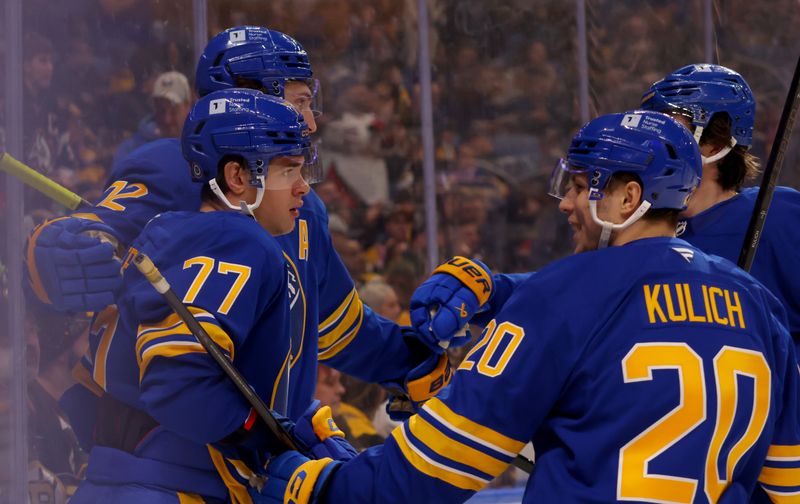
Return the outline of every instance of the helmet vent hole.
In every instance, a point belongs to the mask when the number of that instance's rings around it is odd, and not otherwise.
[[[215,59],[212,66],[219,66],[224,56],[224,53],[220,53]]]
[[[202,130],[205,125],[205,121],[200,121],[197,125],[194,130],[194,134],[199,134]]]
[[[272,131],[267,131],[265,135],[271,138],[276,138],[279,136],[278,132]]]
[[[665,146],[667,150],[670,159],[677,159],[678,157],[676,152],[674,146],[670,144],[666,144]],[[673,171],[675,170],[670,170],[670,175]]]

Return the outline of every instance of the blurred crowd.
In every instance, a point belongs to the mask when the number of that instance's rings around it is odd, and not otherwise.
[[[442,259],[456,254],[479,258],[497,272],[531,271],[571,251],[570,232],[547,191],[548,174],[580,122],[577,27],[574,2],[509,0],[492,4],[475,0],[428,0],[429,11],[439,250]],[[289,33],[304,45],[322,85],[323,114],[318,121],[326,179],[313,187],[328,207],[333,241],[369,307],[390,318],[407,323],[410,294],[427,275],[424,218],[417,13],[416,0],[344,1],[340,0],[208,1],[209,36],[233,25],[258,24]],[[92,202],[99,199],[116,160],[145,141],[179,135],[184,116],[194,99],[191,0],[72,0],[68,2],[24,1],[23,82],[23,161]],[[702,1],[590,0],[586,1],[590,116],[637,107],[642,92],[654,81],[675,68],[704,60]],[[796,0],[763,3],[734,0],[714,7],[714,43],[716,61],[743,73],[759,101],[754,151],[765,160],[792,73],[793,58],[800,46],[793,30],[800,22]],[[37,432],[67,432],[54,402],[85,342],[85,320],[41,318],[29,309],[27,325],[31,374],[31,451],[56,474],[75,474],[83,458],[68,433],[54,443],[42,443]],[[337,417],[360,449],[383,440],[392,425],[381,413],[386,392],[325,368],[319,369],[319,398],[335,406]],[[65,211],[27,188],[25,194],[26,232],[43,219]],[[791,151],[780,183],[796,187],[800,169],[796,148]],[[11,126],[5,122],[5,96],[0,92],[0,151]],[[0,176],[0,216],[7,216],[5,178]],[[0,236],[7,236],[5,217],[0,218]],[[0,278],[5,251],[0,251]]]

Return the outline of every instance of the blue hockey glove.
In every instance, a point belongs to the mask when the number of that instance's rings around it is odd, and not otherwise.
[[[315,400],[302,416],[295,422],[275,412],[273,414],[277,421],[292,438],[306,455],[316,458],[328,458],[344,461],[352,458],[358,453],[345,438],[344,432],[340,430],[333,420],[329,406],[320,407],[320,401]],[[242,426],[217,444],[217,448],[227,454],[238,457],[255,467],[259,465],[258,460],[265,460],[270,453],[280,453],[285,450],[284,446],[267,426],[258,416],[253,408]]]
[[[345,438],[345,433],[334,423],[329,405],[320,407],[320,400],[315,400],[295,425],[291,432],[300,445],[305,449],[307,453],[313,455],[316,459],[328,458],[338,461],[347,461],[356,456],[357,452]]]
[[[427,359],[409,372],[402,382],[384,382],[380,384],[390,392],[386,410],[391,419],[395,421],[402,421],[417,413],[420,407],[429,399],[434,396],[452,380],[452,370],[447,355],[432,354]]]
[[[462,331],[471,318],[490,301],[493,291],[492,273],[481,261],[456,256],[436,268],[432,276],[421,285],[413,294],[410,303],[410,312],[411,322],[423,342],[432,349],[441,353],[450,346],[456,347],[466,344],[471,339],[468,331]]]
[[[115,255],[115,244],[110,241],[115,239],[113,229],[104,223],[76,217],[64,217],[45,222],[36,228],[28,241],[26,258],[29,281],[33,291],[41,301],[60,311],[98,311],[115,302],[115,294],[122,285],[121,262]]]
[[[317,460],[312,460],[295,451],[288,451],[270,460],[267,466],[267,480],[259,497],[253,500],[255,504],[310,504],[315,503],[323,492],[330,478],[342,463],[328,458]]]

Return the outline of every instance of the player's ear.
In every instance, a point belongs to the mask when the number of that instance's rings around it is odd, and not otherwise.
[[[236,160],[230,160],[225,163],[223,168],[225,176],[225,180],[230,193],[237,196],[241,196],[249,186],[249,172],[246,167]]]
[[[622,196],[623,199],[621,207],[621,212],[627,216],[633,213],[639,206],[642,200],[642,187],[637,181],[629,181],[623,185]]]

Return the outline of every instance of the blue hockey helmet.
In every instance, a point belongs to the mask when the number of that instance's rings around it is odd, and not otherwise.
[[[313,78],[312,70],[306,50],[293,38],[280,32],[257,26],[240,26],[225,30],[211,39],[200,58],[196,72],[196,84],[199,95],[203,96],[217,90],[239,87],[252,87],[246,83],[256,83],[262,92],[283,98],[286,82],[290,80],[299,80],[307,83],[316,97],[319,83]],[[315,111],[319,111],[319,107],[311,106]]]
[[[661,208],[682,210],[686,208],[686,200],[699,182],[702,172],[701,158],[698,146],[687,129],[666,114],[640,110],[631,112],[603,115],[584,125],[572,141],[568,151],[566,166],[569,171],[589,174],[589,188],[597,193],[595,199],[602,199],[602,192],[615,172],[625,172],[636,174],[643,184],[644,199],[655,209]]]
[[[669,115],[650,111],[639,110],[630,112],[604,115],[585,124],[571,142],[566,160],[560,160],[554,169],[551,179],[550,194],[560,199],[564,197],[571,186],[574,174],[587,176],[589,205],[592,218],[602,229],[599,245],[603,249],[608,243],[612,231],[625,229],[642,217],[650,208],[686,210],[688,198],[700,182],[702,171],[702,160],[698,144],[689,131]],[[603,198],[603,192],[614,173],[628,173],[637,175],[642,185],[642,203],[622,224],[600,220],[597,211],[597,201]]]
[[[256,90],[234,88],[212,93],[202,98],[196,103],[185,121],[181,138],[182,151],[190,166],[193,180],[200,182],[212,181],[216,176],[221,163],[225,157],[234,155],[244,158],[251,173],[253,185],[262,186],[270,162],[273,158],[285,156],[305,156],[305,170],[318,170],[315,148],[311,145],[308,127],[302,115],[288,103],[278,98],[266,95]]]
[[[755,115],[755,100],[749,86],[740,74],[724,66],[709,64],[692,64],[676,70],[651,86],[642,98],[641,109],[663,112],[677,111],[687,116],[695,127],[705,129],[715,114],[724,113],[728,115],[731,121],[731,134],[737,144],[747,147],[751,146]]]

